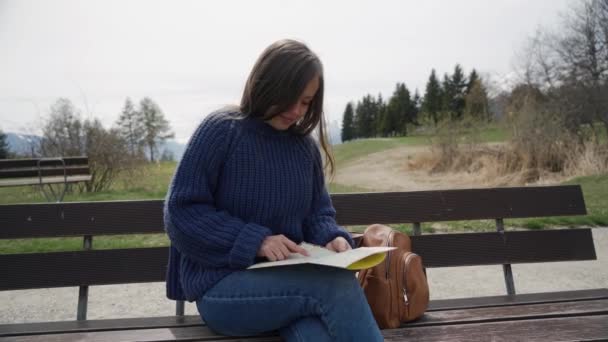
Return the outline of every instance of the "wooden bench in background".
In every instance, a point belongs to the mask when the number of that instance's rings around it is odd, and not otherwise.
[[[596,260],[596,254],[591,229],[570,229],[527,231],[504,231],[503,219],[587,214],[580,186],[535,187],[378,193],[334,194],[332,198],[340,225],[355,225],[412,223],[416,235],[412,237],[414,251],[421,254],[427,268],[484,265],[503,265],[507,295],[499,296],[438,300],[431,301],[429,310],[422,319],[397,329],[382,331],[387,341],[492,340],[608,340],[608,289],[585,290],[517,295],[510,264],[584,260]],[[84,236],[84,251],[0,255],[0,290],[9,290],[75,286],[81,287],[76,321],[0,325],[0,339],[8,341],[34,341],[119,340],[162,341],[185,340],[217,341],[242,340],[216,334],[203,325],[199,316],[183,316],[183,303],[178,305],[176,316],[99,320],[86,320],[87,288],[93,285],[159,282],[164,280],[168,251],[165,247],[107,250],[93,250],[93,236],[107,235],[163,233],[162,200],[124,201],[7,205],[0,206],[0,239],[9,239],[66,236]],[[421,222],[491,219],[496,221],[497,232],[421,235]],[[252,341],[279,340],[275,334],[246,338]]]
[[[0,159],[0,187],[26,186],[30,185],[35,186],[39,186],[45,197],[49,201],[54,201],[61,202],[70,184],[81,182],[86,182],[91,180],[91,176],[87,157],[60,157],[56,158],[9,159]],[[57,191],[53,187],[54,184],[62,185],[62,189]]]

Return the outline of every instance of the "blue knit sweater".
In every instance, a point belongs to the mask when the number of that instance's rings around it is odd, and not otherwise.
[[[238,119],[236,113],[218,111],[205,118],[191,138],[174,176],[165,202],[164,213],[165,227],[171,242],[166,284],[168,299],[195,301],[226,275],[252,265],[263,240],[269,235],[282,234],[297,243],[304,241],[315,244],[324,245],[338,236],[343,236],[352,244],[351,236],[335,223],[335,212],[325,186],[321,156],[317,145],[310,136],[300,136],[287,131],[279,131],[261,120],[252,118]]]

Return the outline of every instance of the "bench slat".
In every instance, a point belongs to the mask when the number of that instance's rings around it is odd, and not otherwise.
[[[579,301],[601,299],[608,299],[608,289],[593,289],[591,290],[583,290],[525,294],[494,296],[490,296],[467,298],[432,300],[429,304],[428,311],[455,310],[466,308],[474,308],[489,307],[511,305],[534,304],[550,303],[572,301]]]
[[[386,341],[479,341],[502,340],[566,341],[593,340],[602,341],[608,338],[608,315],[589,315],[591,316],[551,318],[505,321],[486,323],[476,323],[456,325],[422,326],[412,325],[397,329],[382,330]],[[271,341],[280,341],[279,336],[271,336],[234,338],[216,335],[206,326],[193,327],[146,329],[76,333],[5,337],[2,341],[11,342],[29,341],[34,342],[77,341],[194,341]]]
[[[240,341],[245,340],[254,342],[269,341],[281,341],[280,337],[270,335],[259,337],[246,337],[238,338],[218,335],[205,326],[196,326],[194,327],[164,328],[148,329],[139,329],[116,331],[82,332],[84,333],[63,333],[43,335],[37,335],[11,336],[2,338],[3,342],[74,342],[89,341],[87,342],[128,341],[153,342],[164,341]]]
[[[10,169],[0,170],[0,179],[15,178],[39,177],[39,173],[38,168],[25,168],[21,169]],[[43,167],[39,170],[43,177],[56,176],[64,176],[64,167]],[[89,166],[66,166],[65,170],[65,174],[70,175],[77,175],[90,174]]]
[[[576,185],[569,186],[521,187],[506,188],[450,190],[407,192],[354,194],[336,194],[331,197],[337,213],[337,220],[344,225],[367,225],[375,223],[382,223],[386,224],[397,223],[430,222],[461,220],[538,217],[572,215],[586,215],[586,209],[580,186]]]
[[[113,284],[164,281],[169,248],[164,247],[146,248],[82,251],[27,254],[16,254],[0,255],[0,279],[4,279],[0,284],[0,290],[104,284]],[[559,261],[572,260],[596,260],[594,247],[590,228],[566,230],[525,231],[499,233],[482,233],[426,235],[412,237],[414,251],[422,256],[426,267],[440,267]],[[541,247],[528,241],[539,243]]]
[[[422,256],[425,267],[441,267],[510,264],[537,262],[567,261],[582,260],[596,260],[596,254],[591,229],[583,229],[548,230],[534,231],[510,231],[503,233],[473,233],[424,235],[411,237],[413,251]]]
[[[374,223],[399,223],[527,217],[534,217],[587,214],[580,185],[567,186],[511,188],[387,193],[333,194],[332,199],[337,211],[337,222],[342,225],[368,225]],[[157,233],[163,232],[162,200],[147,200],[145,201],[115,201],[4,205],[0,206],[0,217],[2,224],[0,239],[64,236]]]
[[[554,318],[579,315],[594,315],[603,314],[608,315],[608,299],[603,299],[599,300],[595,300],[561,303],[532,304],[522,305],[493,307],[427,312],[421,319],[415,322],[408,323],[404,326],[425,326],[455,324],[465,324],[487,322],[492,322],[504,320],[527,319]]]
[[[140,200],[136,201],[83,202],[0,205],[0,220],[2,224],[0,231],[0,238],[6,239],[44,237],[124,234],[157,233],[163,233],[163,200]]]
[[[92,175],[78,175],[76,176],[67,176],[67,181],[63,176],[55,177],[43,177],[42,184],[61,184],[65,182],[70,183],[83,182],[92,180]],[[40,184],[40,180],[37,178],[28,178],[24,179],[0,179],[0,187],[23,186],[36,185]]]
[[[558,292],[542,294],[525,294],[513,296],[482,297],[487,301],[495,303],[494,307],[481,310],[477,307],[480,298],[469,298],[455,300],[472,306],[459,305],[459,310],[437,310],[436,308],[447,300],[430,301],[431,308],[421,320],[414,322],[407,323],[406,327],[472,322],[477,322],[500,319],[508,319],[555,316],[566,313],[570,315],[585,313],[608,313],[608,289],[599,289],[597,290],[589,290]],[[199,315],[181,316],[159,317],[73,321],[34,323],[0,325],[0,336],[11,336],[86,332],[116,330],[123,330],[199,326],[203,324]],[[541,304],[529,299],[543,297]],[[498,310],[505,305],[511,305],[505,311]],[[508,304],[503,301],[504,297],[509,297]],[[549,300],[552,304],[546,304]]]
[[[11,168],[37,167],[40,158],[28,158],[26,159],[8,159],[0,160],[0,170]],[[88,157],[78,156],[76,157],[63,157],[66,166],[77,165],[88,165]],[[41,163],[44,165],[50,165],[61,164],[61,162],[57,161],[45,161]]]
[[[203,323],[199,315],[190,315],[188,316],[176,316],[156,317],[134,318],[111,319],[76,321],[43,322],[39,323],[30,323],[6,324],[0,325],[0,337],[5,336],[34,335],[40,334],[86,332],[114,330],[123,330],[174,327],[201,326]]]
[[[507,321],[488,323],[419,327],[414,327],[386,330],[382,331],[386,341],[423,341],[427,342],[444,341],[561,341],[605,341],[608,337],[608,315],[591,316]]]
[[[165,278],[166,266],[168,258],[168,248],[164,247],[154,248],[121,249],[27,254],[14,254],[0,255],[0,284],[0,290],[74,286],[89,285],[119,284],[163,281]]]

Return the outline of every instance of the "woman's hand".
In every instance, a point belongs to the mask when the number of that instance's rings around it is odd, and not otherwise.
[[[257,251],[257,256],[262,257],[266,257],[268,260],[273,261],[283,260],[287,258],[291,253],[299,253],[305,256],[309,255],[307,251],[303,248],[283,235],[273,235],[265,238],[258,252]]]
[[[350,245],[346,239],[340,236],[338,237],[337,237],[333,240],[328,243],[327,243],[325,247],[330,250],[337,252],[343,252],[352,249]]]

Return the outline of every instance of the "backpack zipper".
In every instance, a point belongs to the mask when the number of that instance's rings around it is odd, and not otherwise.
[[[390,260],[392,252],[393,251],[388,251],[390,252],[387,252],[385,272],[385,277],[388,281],[389,277],[389,274]],[[392,242],[392,238],[393,236],[394,230],[391,230],[388,235],[386,243],[386,247],[390,247]]]
[[[404,302],[406,306],[409,306],[409,299],[407,295],[407,278],[406,276],[409,264],[411,258],[412,258],[417,255],[414,253],[409,252],[407,256],[405,258],[403,270],[403,275],[404,283],[403,290],[402,288],[403,294]]]

